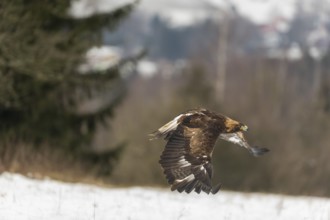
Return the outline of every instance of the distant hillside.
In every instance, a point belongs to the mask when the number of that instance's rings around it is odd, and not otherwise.
[[[150,59],[163,59],[171,61],[181,59],[185,59],[193,57],[204,56],[218,48],[219,30],[223,24],[223,17],[225,13],[229,24],[229,39],[230,49],[229,53],[243,55],[258,54],[275,57],[281,56],[283,50],[288,52],[295,59],[300,57],[302,52],[309,52],[313,56],[325,53],[329,47],[330,37],[330,30],[329,5],[325,4],[327,0],[318,0],[319,4],[310,5],[307,1],[302,1],[295,5],[290,1],[280,6],[270,1],[264,4],[260,1],[249,1],[254,3],[247,8],[242,7],[247,4],[232,1],[231,8],[218,9],[211,0],[198,2],[192,1],[190,5],[186,0],[178,3],[158,1],[156,5],[147,0],[141,4],[139,8],[117,31],[113,36],[106,31],[104,33],[106,44],[113,44],[122,46],[127,51],[132,51],[142,48],[146,48]],[[254,14],[267,13],[274,6],[274,10],[271,15],[256,18]],[[260,13],[253,12],[260,9]],[[174,25],[176,21],[180,23]]]

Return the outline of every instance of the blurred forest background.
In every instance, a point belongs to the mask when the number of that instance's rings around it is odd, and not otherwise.
[[[165,142],[160,140],[150,142],[147,135],[180,113],[192,108],[203,107],[225,114],[249,125],[247,137],[252,144],[271,148],[270,154],[255,159],[245,150],[232,144],[218,140],[213,157],[216,182],[222,182],[224,190],[255,191],[325,196],[330,196],[330,164],[328,157],[330,149],[330,3],[325,0],[304,0],[291,2],[291,13],[281,13],[287,9],[278,7],[264,20],[254,20],[247,12],[243,13],[237,1],[223,1],[221,5],[213,1],[183,1],[179,4],[174,1],[158,1],[162,14],[150,0],[140,1],[73,1],[3,0],[0,4],[0,122],[0,171],[18,172],[36,177],[46,176],[67,181],[79,181],[122,186],[140,185],[167,186],[158,161]],[[258,3],[251,1],[251,15],[262,9],[256,4],[267,4],[271,0]]]

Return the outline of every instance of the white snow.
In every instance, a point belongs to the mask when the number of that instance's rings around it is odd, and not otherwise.
[[[3,173],[0,177],[0,219],[12,220],[45,220],[102,220],[109,219],[114,220],[131,219],[135,220],[162,219],[221,219],[234,220],[238,219],[253,220],[264,219],[289,220],[293,219],[316,220],[328,220],[330,216],[330,199],[310,197],[299,197],[265,194],[221,191],[215,195],[198,194],[194,193],[188,194],[182,194],[165,189],[135,187],[131,188],[103,188],[89,185],[64,183],[51,180],[39,180],[29,179],[17,174]]]
[[[118,64],[122,57],[123,52],[119,47],[111,46],[102,46],[100,47],[93,47],[87,51],[86,56],[86,63],[83,64],[79,66],[79,71],[83,74],[89,73],[91,71],[104,71]]]
[[[232,0],[232,3],[237,9],[240,13],[248,18],[252,21],[257,24],[263,24],[271,22],[275,18],[281,17],[289,20],[294,16],[295,10],[295,0],[280,1],[276,0],[263,0],[265,1],[257,0],[242,1],[240,0]]]
[[[170,0],[143,0],[137,9],[147,14],[152,15],[156,15],[160,17],[168,23],[171,28],[181,28],[186,27],[205,21],[206,19],[215,18],[219,13],[217,9],[210,10],[210,5],[206,1],[196,0],[182,0],[178,1]]]
[[[228,13],[233,6],[238,13],[242,15],[257,24],[268,24],[279,18],[290,21],[296,12],[296,6],[297,0],[287,0],[285,1],[273,0],[204,0],[142,0],[138,5],[138,10],[142,11],[145,14],[157,15],[168,21],[170,26],[175,27],[185,27],[202,21],[206,19],[218,17],[219,14]],[[73,0],[69,12],[72,15],[77,18],[87,17],[95,13],[103,13],[115,10],[116,9],[129,3],[136,2],[133,0]],[[298,0],[303,2],[304,10],[315,10],[315,0]],[[323,0],[318,3],[324,5],[325,8],[329,8],[330,0]],[[287,29],[287,21],[282,24],[284,29]],[[328,19],[328,15],[324,16]]]
[[[75,0],[71,1],[71,6],[69,10],[69,14],[76,18],[84,18],[96,13],[105,13],[111,11],[113,11],[121,7],[134,2],[134,0]]]
[[[193,9],[168,9],[170,10],[159,12],[159,14],[158,15],[168,22],[168,25],[172,28],[178,28],[187,27],[195,24],[205,20],[211,16],[205,10],[197,9],[191,10]]]
[[[294,15],[294,4],[295,0],[280,1],[274,0],[259,1],[255,0],[232,0],[228,1],[208,0],[142,0],[138,8],[142,11],[148,14],[156,14],[166,20],[172,28],[177,28],[189,26],[209,18],[214,18],[228,10],[229,6],[235,6],[238,12],[258,24],[263,24],[268,22],[275,17],[281,17],[289,19]],[[74,0],[72,3],[69,13],[77,18],[87,17],[95,13],[103,13],[114,10],[126,4],[134,2],[134,0]]]
[[[229,0],[225,1],[213,0],[183,0],[179,1],[175,0],[142,0],[140,9],[152,14],[157,14],[169,22],[169,25],[173,27],[183,27],[191,25],[209,18],[215,18],[220,14],[231,12],[231,7],[234,7],[238,13],[244,16],[256,24],[267,24],[278,18],[282,18],[289,21],[294,15],[295,11],[295,4],[296,0],[279,1],[277,0]]]
[[[297,43],[292,43],[294,44],[291,44],[287,52],[287,58],[290,60],[294,60],[292,61],[299,60],[303,57],[303,53],[301,49]]]
[[[322,24],[321,22],[315,29],[310,31],[309,35],[307,36],[307,40],[309,47],[309,52],[310,54],[313,58],[318,60],[322,58],[327,53],[330,43],[330,34],[326,27],[326,23]]]
[[[137,65],[137,70],[139,74],[146,78],[149,78],[153,76],[158,72],[158,68],[156,63],[152,61],[148,60],[144,59],[146,60],[140,60]]]

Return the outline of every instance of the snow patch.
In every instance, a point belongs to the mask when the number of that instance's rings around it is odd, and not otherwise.
[[[157,14],[166,19],[172,27],[181,27],[188,26],[207,19],[214,18],[225,13],[231,13],[233,8],[240,14],[244,16],[253,22],[260,25],[270,23],[276,18],[280,17],[289,20],[294,16],[295,10],[295,4],[296,0],[279,1],[277,0],[231,0],[227,1],[211,0],[183,0],[179,1],[175,0],[143,0],[140,9],[152,14]],[[281,28],[288,28],[283,23]]]
[[[86,56],[86,63],[83,64],[79,66],[78,71],[83,74],[86,74],[91,72],[92,71],[101,72],[113,67],[118,64],[122,57],[123,52],[119,47],[111,46],[102,46],[100,47],[93,47],[87,51]]]
[[[172,192],[168,189],[134,187],[130,188],[114,188],[108,189],[89,185],[64,183],[51,180],[39,180],[31,179],[15,174],[3,173],[0,177],[0,219],[9,219],[22,220],[29,219],[40,220],[44,219],[51,220],[71,220],[75,219],[84,220],[99,220],[110,219],[114,220],[131,219],[137,220],[141,219],[188,219],[192,220],[209,219],[226,219],[230,220],[241,219],[251,220],[266,219],[272,220],[309,219],[328,220],[330,216],[330,199],[311,197],[297,197],[267,194],[230,192],[222,191],[215,195],[198,194],[194,193],[189,194]]]
[[[128,4],[135,2],[134,0],[73,0],[75,1],[71,1],[71,6],[69,10],[69,14],[76,18],[85,18],[97,13],[105,13],[113,11]]]
[[[279,17],[285,18],[289,20],[294,16],[295,10],[295,0],[280,1],[276,0],[269,0],[265,1],[251,0],[247,1],[235,0],[231,0],[232,3],[240,13],[248,18],[252,21],[257,24],[263,24],[268,23],[274,19],[274,18]]]
[[[138,62],[137,66],[137,70],[140,75],[146,78],[149,78],[153,76],[158,72],[158,68],[156,63],[149,60],[142,60]]]

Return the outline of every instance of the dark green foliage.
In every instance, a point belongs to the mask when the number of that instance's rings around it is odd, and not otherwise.
[[[98,123],[105,124],[106,120],[112,116],[113,109],[121,99],[125,91],[123,82],[120,77],[120,70],[129,60],[122,62],[117,66],[107,71],[101,73],[81,74],[77,71],[78,65],[84,63],[84,55],[89,48],[102,43],[102,31],[106,28],[111,30],[131,11],[135,4],[131,4],[106,14],[97,14],[87,18],[79,19],[74,19],[67,13],[70,5],[70,0],[45,1],[35,0],[2,0],[0,4],[0,129],[0,143],[9,140],[40,146],[45,144],[68,150],[72,152],[81,152],[84,147],[90,143]],[[82,111],[82,104],[92,99],[100,99],[102,104],[99,108],[88,111]]]

